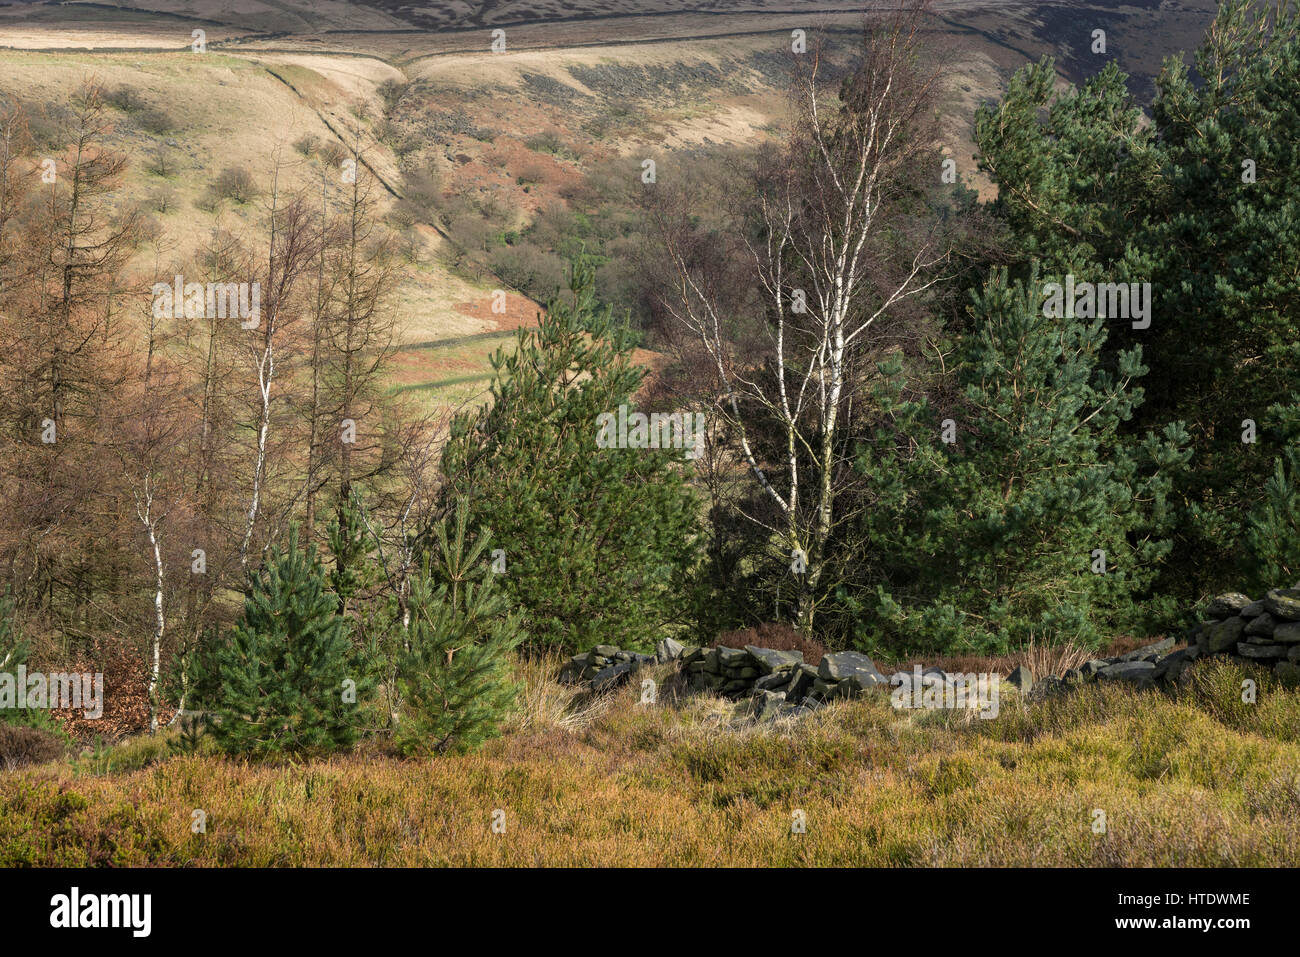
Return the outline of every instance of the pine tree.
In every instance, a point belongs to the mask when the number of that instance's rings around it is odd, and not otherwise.
[[[436,563],[412,580],[410,626],[405,636],[408,647],[399,664],[405,705],[394,739],[404,753],[434,753],[472,749],[498,732],[499,726],[514,704],[519,688],[510,680],[509,657],[523,637],[518,615],[508,612],[508,601],[495,583],[497,576],[482,559],[489,539],[481,535],[466,549],[468,510],[463,499],[457,505],[453,531],[449,536],[446,522],[439,523],[434,530]]]
[[[500,584],[524,616],[532,647],[576,649],[603,642],[627,648],[652,646],[663,623],[682,617],[684,574],[694,558],[695,501],[685,482],[685,453],[671,449],[597,447],[599,415],[627,407],[645,372],[631,362],[634,341],[626,325],[594,301],[594,265],[582,258],[571,267],[571,297],[553,297],[535,330],[520,330],[516,352],[495,355],[492,402],[477,415],[457,418],[444,452],[445,510],[460,496],[468,499],[472,525],[489,529],[506,568]]]
[[[1125,438],[1119,429],[1143,399],[1137,383],[1144,371],[1138,349],[1122,352],[1116,376],[1098,366],[1105,333],[1102,320],[1086,322],[1044,316],[1042,288],[1035,269],[1027,283],[1010,284],[1001,270],[973,297],[971,333],[957,350],[955,372],[961,389],[958,407],[942,414],[922,400],[897,408],[904,443],[891,445],[882,435],[881,450],[862,459],[882,498],[867,514],[878,585],[875,628],[868,619],[863,644],[899,651],[938,650],[1000,652],[1031,640],[1098,642],[1106,627],[1134,626],[1143,613],[1139,603],[1169,549],[1167,497],[1172,475],[1187,462],[1184,433],[1177,427],[1138,440]]]
[[[327,540],[334,562],[328,574],[328,585],[339,601],[339,613],[344,615],[357,610],[355,606],[378,582],[382,573],[372,555],[371,536],[366,524],[365,503],[362,493],[353,487],[337,504],[336,513],[327,530]]]
[[[1090,273],[1108,282],[1150,282],[1154,297],[1148,329],[1116,322],[1102,362],[1113,367],[1121,350],[1142,344],[1149,399],[1124,428],[1132,435],[1184,421],[1194,444],[1196,468],[1183,471],[1172,496],[1181,504],[1175,550],[1159,588],[1192,600],[1214,589],[1239,589],[1253,560],[1247,539],[1247,517],[1259,504],[1282,447],[1275,432],[1264,431],[1264,411],[1291,396],[1300,368],[1300,342],[1294,323],[1300,301],[1300,179],[1293,175],[1300,155],[1300,3],[1224,0],[1190,70],[1181,56],[1169,58],[1158,77],[1147,126],[1121,72],[1109,65],[1080,89],[1057,89],[1050,59],[1018,72],[1001,104],[978,113],[975,132],[983,166],[998,184],[997,208],[1009,225],[1009,250],[1025,263],[1038,257],[1050,272]],[[1256,441],[1242,441],[1247,419],[1259,427]]]
[[[260,757],[284,753],[322,753],[352,745],[360,728],[359,704],[371,690],[371,681],[353,659],[345,619],[338,614],[338,598],[326,588],[326,575],[312,545],[302,551],[295,526],[284,550],[274,546],[264,567],[251,581],[243,611],[232,632],[229,644],[216,653],[221,689],[212,733],[225,752]]]

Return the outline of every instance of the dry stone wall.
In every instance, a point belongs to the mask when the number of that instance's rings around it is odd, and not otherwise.
[[[788,715],[798,716],[825,703],[891,687],[914,677],[908,672],[886,676],[867,655],[850,651],[827,654],[816,664],[805,662],[799,651],[767,649],[747,644],[744,648],[687,646],[671,639],[660,642],[653,656],[601,644],[566,661],[559,679],[601,692],[628,682],[644,665],[674,662],[688,687],[734,699],[748,699],[748,714],[761,720]],[[1225,656],[1244,663],[1267,666],[1288,681],[1300,682],[1300,586],[1271,590],[1258,601],[1237,593],[1219,596],[1208,605],[1207,618],[1187,632],[1187,647],[1174,651],[1175,638],[1169,637],[1122,655],[1091,660],[1058,676],[1045,676],[1039,681],[1022,665],[1005,680],[1024,694],[1039,698],[1089,681],[1120,681],[1147,688],[1176,683],[1191,663],[1203,657]],[[948,685],[957,678],[936,667],[921,672],[927,681]]]

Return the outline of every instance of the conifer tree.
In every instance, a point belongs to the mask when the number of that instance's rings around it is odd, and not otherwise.
[[[364,596],[377,582],[381,572],[371,557],[370,535],[365,522],[364,497],[354,486],[337,503],[336,514],[328,529],[327,540],[334,563],[328,574],[328,585],[339,600],[339,614],[346,614],[353,609],[354,600]]]
[[[355,741],[360,724],[358,705],[371,690],[371,682],[353,660],[345,619],[338,614],[338,597],[326,588],[326,574],[312,546],[301,550],[296,526],[290,532],[287,547],[273,546],[264,568],[251,580],[243,611],[232,632],[230,642],[215,655],[221,686],[213,732],[219,746],[229,753],[261,757],[284,753],[321,753],[349,746]]]
[[[569,297],[554,296],[534,331],[520,330],[515,353],[494,355],[493,401],[476,416],[458,417],[444,452],[445,512],[458,497],[468,498],[471,525],[488,529],[500,553],[493,558],[504,566],[500,584],[522,614],[533,647],[576,649],[603,642],[626,648],[653,646],[656,628],[681,616],[683,579],[694,557],[694,499],[686,485],[684,451],[658,448],[599,448],[599,416],[628,407],[645,371],[631,362],[634,343],[628,327],[594,299],[594,264],[581,258],[572,267]]]
[[[1115,322],[1103,361],[1113,367],[1121,350],[1142,344],[1149,399],[1125,428],[1134,435],[1184,421],[1194,444],[1196,467],[1183,472],[1173,493],[1180,506],[1175,552],[1159,588],[1192,600],[1216,589],[1240,589],[1252,561],[1247,518],[1263,501],[1265,485],[1284,446],[1280,433],[1266,424],[1266,411],[1291,397],[1300,368],[1300,342],[1295,326],[1300,284],[1300,139],[1300,1],[1224,0],[1190,70],[1181,56],[1168,58],[1158,78],[1147,125],[1122,73],[1110,64],[1081,88],[1058,88],[1050,59],[1023,69],[1013,78],[1001,103],[978,112],[975,131],[982,165],[998,184],[997,208],[1009,226],[1010,252],[1024,263],[1037,257],[1048,270],[1112,282],[1151,282],[1154,299],[1148,328]]]
[[[1187,461],[1184,432],[1173,425],[1162,434],[1129,440],[1119,429],[1143,399],[1137,382],[1144,372],[1138,349],[1122,352],[1115,375],[1097,364],[1105,336],[1102,319],[1086,322],[1046,317],[1036,269],[1026,283],[1010,283],[1000,270],[972,297],[970,334],[956,351],[959,407],[941,415],[924,401],[899,404],[897,412],[906,441],[895,444],[880,436],[880,451],[861,460],[883,497],[866,512],[878,585],[876,630],[863,633],[864,644],[908,651],[921,649],[999,652],[1031,640],[1097,642],[1106,627],[1133,625],[1140,615],[1137,605],[1169,550],[1167,497],[1172,477]]]
[[[510,656],[523,637],[519,616],[509,611],[505,595],[495,583],[497,576],[483,560],[488,538],[482,534],[466,548],[468,510],[464,499],[458,503],[451,535],[445,521],[435,525],[433,556],[411,583],[411,621],[405,635],[407,649],[400,662],[404,709],[394,739],[405,753],[437,753],[474,748],[493,735],[514,704],[519,689],[510,679]]]

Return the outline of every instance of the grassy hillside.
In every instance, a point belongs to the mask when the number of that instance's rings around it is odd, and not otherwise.
[[[503,248],[550,208],[569,208],[590,178],[635,177],[642,157],[682,159],[751,147],[777,132],[785,114],[784,87],[790,29],[824,29],[837,44],[853,39],[861,20],[853,5],[815,0],[722,4],[704,0],[666,0],[653,4],[600,0],[415,5],[372,2],[144,0],[124,10],[97,3],[0,6],[0,98],[17,98],[53,112],[88,75],[135,91],[160,124],[143,130],[139,116],[123,116],[116,144],[133,160],[122,198],[148,206],[176,255],[182,258],[216,227],[248,230],[256,209],[235,207],[211,213],[197,209],[211,180],[228,165],[244,167],[264,186],[277,155],[300,182],[318,176],[320,155],[303,156],[295,143],[339,144],[349,126],[362,128],[371,167],[384,183],[387,204],[407,208],[396,221],[410,260],[398,304],[402,343],[423,345],[402,356],[393,389],[418,389],[434,406],[450,408],[482,397],[489,351],[510,338],[492,335],[532,321],[539,300],[561,279],[563,254],[554,248],[515,254]],[[952,77],[944,106],[944,140],[963,175],[988,196],[971,156],[970,123],[975,105],[997,95],[1010,70],[1045,53],[1056,53],[1069,76],[1092,70],[1087,37],[1069,24],[1095,21],[1109,31],[1113,55],[1144,84],[1165,51],[1189,45],[1208,21],[1210,4],[1198,2],[1175,9],[1059,3],[940,3]],[[533,301],[514,295],[504,317],[487,309],[496,287],[525,292]],[[489,52],[490,28],[508,27],[506,52]],[[191,30],[206,31],[207,55],[189,51]],[[166,172],[157,173],[157,156],[166,156]]]

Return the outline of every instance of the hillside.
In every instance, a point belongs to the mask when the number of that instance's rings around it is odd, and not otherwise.
[[[318,164],[293,149],[305,139],[345,145],[349,129],[361,129],[369,166],[382,181],[390,208],[403,196],[418,195],[415,215],[398,219],[409,261],[399,300],[402,352],[395,363],[394,388],[417,388],[437,406],[454,407],[483,395],[488,353],[510,340],[509,330],[531,322],[546,289],[562,281],[559,261],[552,258],[524,296],[511,291],[505,315],[491,313],[491,290],[525,280],[464,262],[463,249],[499,243],[500,232],[524,230],[548,206],[569,204],[593,172],[607,177],[623,162],[630,182],[643,156],[706,156],[726,148],[745,150],[771,137],[784,121],[789,30],[822,28],[833,45],[853,39],[862,14],[853,6],[816,0],[742,4],[665,0],[656,7],[618,1],[415,4],[394,3],[145,2],[123,9],[96,3],[0,6],[0,97],[55,110],[86,77],[133,90],[165,123],[151,131],[124,115],[113,142],[132,160],[123,198],[147,204],[182,260],[214,229],[215,217],[194,209],[213,177],[230,165],[243,166],[264,186],[277,158],[303,183],[320,174]],[[1144,89],[1165,51],[1190,45],[1209,19],[1209,4],[1105,7],[1071,3],[974,3],[958,0],[938,7],[954,45],[943,135],[962,175],[988,196],[971,156],[970,119],[975,105],[997,96],[1011,70],[1046,53],[1057,55],[1068,78],[1089,68],[1086,42],[1065,24],[1095,21],[1109,31],[1114,56]],[[223,210],[222,228],[247,229],[250,209]],[[490,52],[490,28],[509,28],[505,52]],[[160,177],[147,171],[152,156],[166,154],[173,167]],[[206,31],[207,53],[188,50],[193,28]],[[385,84],[399,92],[386,109]]]

